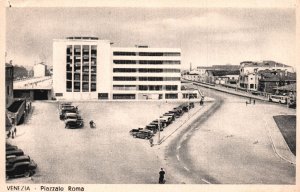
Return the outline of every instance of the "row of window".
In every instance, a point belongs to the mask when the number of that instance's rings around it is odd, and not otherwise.
[[[142,68],[138,69],[134,68],[115,68],[114,67],[113,72],[119,72],[123,73],[121,72],[129,73],[133,72],[148,73],[180,73],[180,69],[168,69],[154,68],[156,69],[150,68]]]
[[[155,65],[170,64],[180,64],[180,61],[178,60],[170,60],[172,61],[168,60],[167,61],[163,60],[113,60],[113,63],[116,64],[146,64],[153,65],[151,64]]]
[[[72,83],[71,81],[67,81],[66,84],[66,88],[67,92],[94,92],[96,91],[96,83],[91,83],[85,82],[79,83],[81,82],[73,82],[73,91],[72,90]],[[90,88],[91,90],[88,89]]]
[[[113,85],[113,90],[137,90],[142,91],[149,90],[162,91],[160,90],[173,91],[177,91],[178,87],[177,85]]]
[[[133,77],[127,76],[129,77],[113,77],[113,80],[116,81],[180,81],[180,77]]]
[[[179,52],[123,52],[117,51],[112,53],[114,54],[112,55],[117,56],[179,56],[182,54]]]

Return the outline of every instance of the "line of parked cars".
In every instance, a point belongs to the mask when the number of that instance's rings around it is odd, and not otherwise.
[[[149,139],[153,137],[158,131],[162,131],[169,125],[178,118],[182,116],[185,113],[183,112],[187,112],[192,108],[194,108],[194,102],[190,102],[188,103],[184,103],[180,105],[165,113],[157,119],[154,120],[144,127],[140,127],[130,130],[130,135],[136,138]]]
[[[32,176],[35,172],[37,165],[30,157],[30,156],[24,154],[23,150],[18,148],[17,146],[6,143],[6,179],[17,177],[27,177]]]
[[[63,102],[65,103],[60,103],[59,108],[59,116],[60,120],[64,120],[65,124],[65,128],[72,128],[70,129],[77,128],[81,128],[84,126],[84,122],[79,113],[78,107],[77,106],[73,106],[72,103],[68,102]]]

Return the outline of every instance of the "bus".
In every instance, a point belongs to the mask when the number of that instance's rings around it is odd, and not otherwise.
[[[283,104],[287,104],[288,96],[278,95],[271,95],[269,98],[269,100],[270,102],[274,102]]]

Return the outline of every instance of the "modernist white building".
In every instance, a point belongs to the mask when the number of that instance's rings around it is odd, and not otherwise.
[[[97,99],[102,100],[125,99],[182,99],[181,88],[180,74],[181,62],[181,50],[173,48],[150,48],[147,46],[139,46],[128,48],[112,47],[110,41],[106,40],[100,40],[94,37],[71,37],[64,39],[54,40],[53,45],[53,88],[54,96],[58,99]]]

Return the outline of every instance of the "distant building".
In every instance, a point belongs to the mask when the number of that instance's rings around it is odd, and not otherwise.
[[[229,71],[231,70],[207,70],[205,74],[205,81],[206,83],[217,84],[228,84],[228,83],[232,84],[236,84],[237,81],[239,76],[239,70]]]
[[[43,63],[38,63],[34,65],[33,68],[34,77],[44,77],[46,74],[46,65]]]
[[[297,83],[296,82],[296,73],[293,73],[282,70],[277,69],[276,71],[272,70],[267,70],[259,71],[256,76],[257,76],[258,82],[258,86],[257,90],[263,92],[275,94],[277,88],[288,85]]]
[[[204,75],[207,70],[211,70],[214,69],[210,66],[199,66],[195,69],[199,72],[199,75]]]
[[[188,72],[183,75],[182,76],[183,79],[194,81],[200,81],[200,75],[198,71],[190,71]]]
[[[273,71],[280,70],[293,73],[294,69],[290,66],[272,61],[252,62],[254,61],[245,61],[240,63],[240,69],[239,86],[242,88],[246,88],[247,90],[251,90],[256,91],[258,88],[258,78],[257,74],[259,71],[268,70]]]
[[[5,77],[5,82],[6,90],[5,88],[6,98],[6,108],[10,106],[13,102],[14,99],[13,94],[13,76],[14,70],[12,69],[14,69],[12,64],[10,64],[6,63],[5,66],[5,72],[6,70]]]

